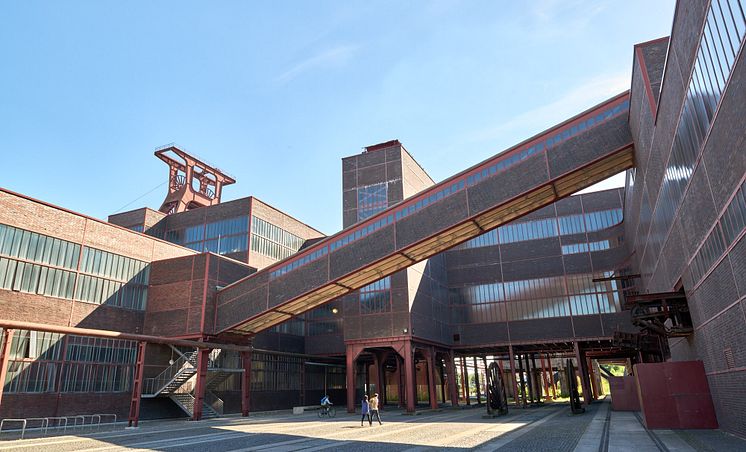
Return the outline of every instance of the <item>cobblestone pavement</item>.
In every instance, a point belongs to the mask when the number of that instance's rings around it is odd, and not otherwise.
[[[248,418],[230,417],[193,423],[186,421],[163,421],[143,422],[138,429],[77,436],[64,436],[18,441],[0,441],[0,451],[11,450],[30,452],[84,450],[88,451],[141,450],[178,451],[290,451],[297,450],[406,451],[459,450],[542,451],[603,450],[605,430],[608,403],[596,403],[585,414],[573,416],[566,404],[553,404],[527,409],[512,409],[508,415],[496,418],[486,418],[484,407],[456,410],[424,411],[414,417],[386,409],[382,414],[384,425],[360,426],[360,416],[340,413],[333,419],[319,419],[314,412],[301,415],[282,413],[258,413]],[[672,434],[681,446],[669,450],[737,450],[730,447],[746,445],[746,442],[731,442],[735,439],[719,432],[685,432]],[[666,444],[672,444],[668,431],[662,431],[660,437]],[[626,412],[624,422],[635,421],[633,414]],[[623,435],[629,430],[621,421],[619,433]],[[635,427],[638,436],[649,435],[646,431]],[[717,445],[715,449],[703,448],[704,444]],[[612,438],[611,444],[622,438]]]

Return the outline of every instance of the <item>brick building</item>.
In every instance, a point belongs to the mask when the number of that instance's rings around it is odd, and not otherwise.
[[[221,203],[222,186],[236,182],[227,174],[172,145],[155,153],[170,166],[168,195],[159,210],[145,208],[112,215],[106,223],[2,189],[0,196],[0,320],[141,334],[143,339],[119,339],[8,327],[2,339],[0,418],[66,415],[106,411],[124,415],[142,398],[142,417],[191,416],[314,405],[324,393],[352,410],[363,392],[379,391],[385,403],[416,410],[419,405],[481,401],[490,364],[497,363],[509,397],[518,405],[540,400],[569,357],[578,368],[586,403],[598,394],[598,360],[703,360],[721,427],[745,436],[744,403],[732,396],[742,384],[746,346],[743,306],[746,289],[743,239],[746,222],[746,142],[743,128],[746,18],[739,0],[678,1],[671,37],[634,46],[631,89],[442,182],[435,183],[398,140],[377,144],[342,160],[343,230],[329,237],[253,196]],[[579,195],[575,192],[626,169],[626,188]],[[138,344],[158,337],[175,342],[148,344],[139,375]],[[251,352],[239,352],[219,345],[252,346]],[[200,342],[197,350],[174,341]]]

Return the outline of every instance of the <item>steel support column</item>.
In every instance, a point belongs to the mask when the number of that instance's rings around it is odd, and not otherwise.
[[[547,358],[549,374],[550,381],[551,385],[552,397],[555,401],[557,398],[556,387],[556,383],[554,379],[554,373],[551,356],[547,353]]]
[[[414,413],[416,408],[416,394],[415,390],[416,378],[416,372],[414,360],[414,352],[411,340],[405,340],[404,345],[404,359],[406,402],[406,409],[408,413]]]
[[[243,371],[241,378],[242,404],[242,416],[247,417],[250,411],[251,379],[252,357],[252,352],[241,352],[241,356]]]
[[[456,374],[456,368],[454,354],[452,350],[450,350],[447,355],[446,370],[448,374],[448,389],[449,395],[451,402],[452,407],[458,407],[459,405],[458,399],[459,399],[457,387]]]
[[[474,368],[475,382],[476,387],[477,403],[479,405],[481,405],[481,392],[479,376],[478,365],[477,357],[475,356],[473,359]]]
[[[579,344],[576,340],[574,343],[574,349],[576,358],[578,365],[577,364],[578,372],[580,377],[583,396],[584,401],[585,405],[590,405],[592,400],[591,389],[588,378],[584,353],[581,353]]]
[[[526,367],[526,384],[528,395],[528,400],[529,404],[533,404],[535,401],[535,389],[534,385],[535,379],[535,374],[534,376],[530,361],[530,354],[524,355],[524,359]]]
[[[527,398],[528,386],[524,379],[524,368],[523,355],[518,355],[518,368],[519,386],[522,403],[523,406],[526,407],[528,406]]]
[[[464,355],[461,360],[462,364],[462,369],[463,373],[462,374],[464,385],[464,395],[467,407],[470,405],[469,377],[467,365],[467,359]]]
[[[4,329],[0,338],[0,407],[2,404],[3,390],[5,383],[7,373],[7,369],[9,364],[10,352],[14,330],[12,329]]]
[[[592,394],[594,400],[598,399],[599,391],[597,385],[596,378],[591,359],[586,357],[586,367],[588,371],[590,384],[591,384]]]
[[[517,379],[515,361],[515,356],[514,351],[512,345],[510,345],[509,348],[510,362],[513,388],[514,392],[514,399],[516,407],[520,406],[519,397],[518,383]]]
[[[396,356],[397,368],[398,393],[399,403],[399,408],[406,408],[405,382],[403,368],[404,363],[402,357],[397,354]]]
[[[444,405],[446,402],[446,387],[447,385],[445,375],[444,367],[442,361],[438,359],[438,353],[435,354],[436,367],[438,371],[440,376],[441,386],[441,400]]]
[[[435,353],[434,349],[431,347],[427,349],[426,358],[428,370],[428,381],[429,397],[430,405],[431,409],[437,409],[438,407],[437,395],[435,381],[435,371],[434,367],[435,361],[434,357]]]
[[[547,373],[547,369],[546,367],[544,355],[540,354],[541,373],[543,385],[544,393],[545,391],[544,400],[547,401],[551,400],[550,392],[549,387],[549,377]]]
[[[383,392],[381,388],[381,380],[380,363],[379,354],[375,351],[372,353],[373,357],[373,367],[374,373],[373,377],[375,382],[376,387],[375,392],[379,394],[379,400],[382,398]],[[382,403],[379,404],[382,405]]]
[[[346,375],[347,409],[347,413],[355,413],[355,366],[356,358],[353,347],[348,345],[346,351]]]
[[[128,427],[138,427],[143,378],[144,363],[146,347],[147,343],[141,340],[138,345],[134,378],[128,422]]]
[[[197,369],[194,393],[194,404],[192,418],[193,421],[197,421],[201,420],[203,408],[205,387],[208,373],[208,368],[210,349],[199,349],[197,357]]]

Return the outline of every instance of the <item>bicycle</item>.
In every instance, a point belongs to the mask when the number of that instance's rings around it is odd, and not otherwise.
[[[336,415],[336,409],[332,406],[328,405],[326,406],[322,406],[318,412],[319,419],[320,418],[326,416],[330,418],[334,418]]]

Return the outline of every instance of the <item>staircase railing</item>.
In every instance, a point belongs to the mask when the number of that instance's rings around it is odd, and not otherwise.
[[[176,378],[178,374],[182,372],[185,368],[194,369],[192,362],[191,364],[192,355],[183,355],[177,359],[174,363],[165,369],[157,376],[153,378],[144,378],[142,394],[156,395],[164,388]]]
[[[212,408],[217,414],[222,415],[224,414],[224,401],[211,391],[209,390],[205,390],[204,395],[203,402]]]

